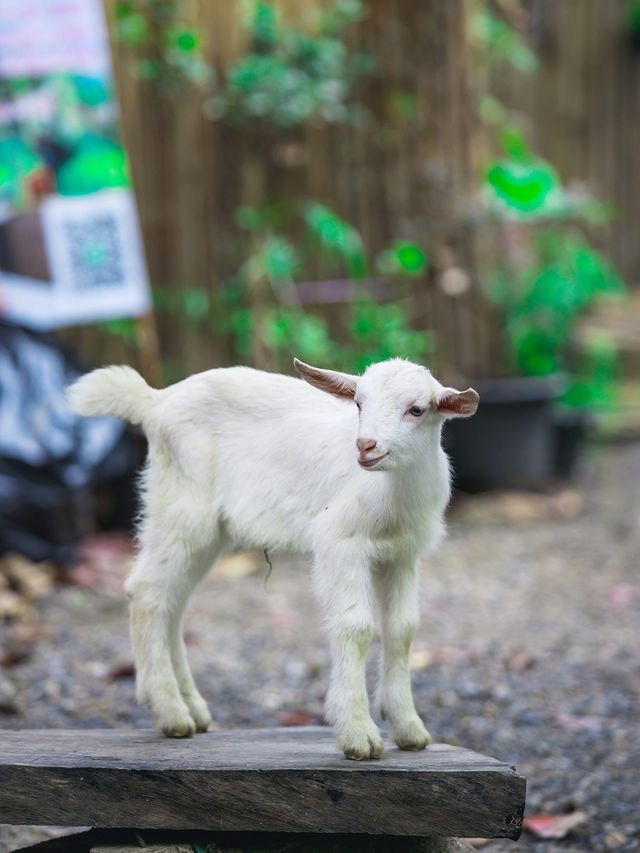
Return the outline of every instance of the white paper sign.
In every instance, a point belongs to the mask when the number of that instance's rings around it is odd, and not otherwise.
[[[43,330],[57,327],[145,313],[151,306],[136,210],[131,194],[123,190],[107,190],[85,196],[71,197],[52,196],[45,201],[40,210],[45,247],[51,276],[51,281],[40,281],[0,272],[0,312],[19,323]]]

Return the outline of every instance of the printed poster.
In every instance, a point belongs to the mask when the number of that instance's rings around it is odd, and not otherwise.
[[[150,296],[138,220],[131,188],[126,156],[120,138],[106,27],[100,0],[0,0],[0,317],[40,330],[145,313],[150,307]]]

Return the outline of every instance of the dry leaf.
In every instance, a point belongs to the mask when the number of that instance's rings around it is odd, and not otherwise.
[[[35,563],[19,555],[10,554],[2,561],[2,569],[11,586],[22,595],[30,599],[41,598],[51,590],[55,573],[53,567],[47,563]]]
[[[116,664],[107,669],[104,675],[105,679],[112,681],[135,677],[135,666],[132,660],[118,664]]]
[[[573,518],[581,512],[583,505],[583,497],[574,490],[566,489],[550,495],[545,495],[513,491],[503,492],[497,491],[467,499],[460,510],[462,514],[474,520],[482,521],[489,520],[496,521],[533,522],[559,518]]]
[[[632,585],[625,583],[620,583],[613,586],[610,596],[610,603],[612,607],[621,609],[627,607],[633,602],[635,595],[635,589]]]
[[[505,663],[508,670],[519,674],[530,670],[536,666],[538,662],[537,658],[530,654],[527,650],[520,648],[512,651],[505,659]]]
[[[598,732],[603,729],[606,721],[605,718],[593,715],[575,715],[567,713],[560,713],[555,718],[558,725],[570,731],[585,731]]]
[[[0,619],[8,619],[6,620],[17,619],[27,621],[34,615],[34,609],[31,603],[21,595],[11,590],[6,590],[0,593]]]
[[[539,838],[550,839],[560,839],[565,837],[576,828],[585,824],[588,818],[587,814],[582,811],[576,811],[565,814],[559,815],[540,814],[524,817],[523,828]]]
[[[319,725],[321,722],[318,717],[303,710],[293,710],[291,711],[283,711],[278,713],[277,717],[279,725],[286,727],[304,726]]]
[[[428,668],[433,662],[433,654],[425,649],[417,648],[412,650],[410,658],[410,666],[412,670],[417,672]]]
[[[0,667],[7,669],[15,666],[28,660],[31,655],[31,649],[27,647],[24,646],[20,647],[11,647],[0,653]]]
[[[102,534],[85,540],[79,550],[78,562],[67,570],[64,579],[71,583],[87,588],[106,596],[120,598],[124,596],[123,583],[131,568],[134,548],[131,538],[122,534]]]

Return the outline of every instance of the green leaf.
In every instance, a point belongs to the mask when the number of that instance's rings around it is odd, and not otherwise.
[[[493,96],[488,94],[484,94],[479,97],[478,108],[479,115],[483,122],[492,125],[501,125],[506,122],[510,111],[505,106],[500,100]]]
[[[120,318],[106,321],[101,324],[103,329],[112,336],[120,338],[128,343],[135,343],[137,336],[135,322],[132,318]]]
[[[492,164],[487,171],[486,180],[488,187],[496,199],[504,204],[509,209],[520,214],[539,214],[549,207],[552,194],[560,191],[560,184],[555,171],[549,164],[541,160],[508,160]]]
[[[130,15],[134,12],[134,4],[128,0],[118,0],[115,7],[115,12],[116,18],[124,18]]]
[[[118,37],[124,42],[130,45],[138,47],[146,43],[149,37],[149,31],[147,21],[144,15],[136,12],[122,15],[118,20],[117,27]]]
[[[278,32],[276,14],[273,4],[264,0],[255,0],[251,24],[252,36],[257,48],[270,48],[275,45],[278,39]]]
[[[272,236],[265,242],[260,256],[265,275],[274,283],[291,281],[298,266],[299,262],[296,251],[291,243],[283,237],[277,236]]]
[[[195,32],[191,30],[184,30],[178,31],[173,35],[173,40],[176,46],[180,51],[188,53],[195,51],[198,47],[198,38]]]
[[[520,160],[525,161],[531,164],[534,160],[528,145],[521,132],[514,125],[508,124],[503,127],[500,139],[501,145],[506,155],[513,160]]]
[[[631,0],[627,7],[627,18],[629,29],[632,34],[640,33],[640,2],[637,0]]]
[[[536,70],[538,64],[537,57],[522,38],[517,30],[508,23],[485,6],[478,9],[471,17],[472,32],[482,49],[483,55],[489,66],[501,63],[507,63],[522,73],[530,73]]]
[[[183,302],[185,315],[192,321],[199,321],[203,319],[208,315],[210,307],[208,294],[202,289],[198,288],[194,288],[184,292],[183,297]]]
[[[362,242],[358,231],[335,214],[327,207],[318,203],[309,203],[304,214],[307,225],[312,234],[327,248],[336,252],[345,260],[349,275],[357,278],[366,275],[367,265]]]
[[[385,274],[403,274],[416,277],[424,274],[427,268],[427,258],[424,252],[417,244],[407,241],[398,241],[389,249],[379,255],[376,262],[378,269]]]
[[[237,208],[234,214],[234,218],[237,225],[241,228],[247,230],[252,230],[258,227],[262,224],[262,218],[260,210],[251,206],[242,206]]]

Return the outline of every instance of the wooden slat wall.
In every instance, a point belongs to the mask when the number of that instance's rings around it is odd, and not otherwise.
[[[394,238],[414,239],[427,246],[433,259],[447,255],[447,262],[473,270],[473,246],[468,234],[468,202],[476,182],[477,157],[464,0],[422,0],[371,0],[368,18],[350,32],[352,46],[375,55],[379,70],[363,87],[363,97],[376,119],[373,126],[363,130],[314,124],[275,135],[251,135],[208,120],[201,111],[202,94],[187,89],[177,98],[167,98],[133,76],[130,58],[115,40],[113,50],[125,141],[129,151],[153,287],[165,290],[196,285],[212,292],[239,264],[231,255],[235,231],[233,212],[241,203],[312,198],[325,202],[360,229],[372,257]],[[488,371],[491,347],[478,298],[471,292],[457,298],[445,296],[437,286],[436,268],[427,281],[417,282],[413,306],[421,328],[437,329],[441,370],[476,373]],[[159,315],[162,351],[169,364],[168,378],[235,360],[227,339]],[[204,36],[206,54],[218,69],[244,49],[241,4],[233,0],[183,0],[184,19],[195,24]],[[283,19],[304,24],[318,2],[277,0]],[[414,100],[416,118],[410,121],[393,112],[391,97],[400,92]],[[100,361],[110,360],[111,348],[94,330],[91,356]],[[109,16],[116,0],[105,0]],[[285,163],[292,151],[295,165]]]

